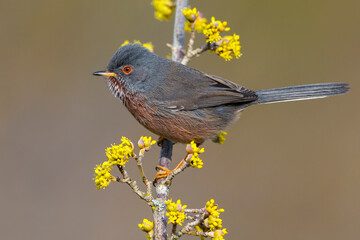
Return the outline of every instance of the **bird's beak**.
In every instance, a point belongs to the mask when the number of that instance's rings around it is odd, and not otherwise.
[[[107,71],[96,71],[98,72],[94,72],[93,75],[98,76],[102,76],[113,77],[117,76],[117,74],[113,72]]]

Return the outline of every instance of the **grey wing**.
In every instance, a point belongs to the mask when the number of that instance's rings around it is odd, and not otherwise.
[[[174,92],[169,100],[164,107],[175,111],[188,110],[196,110],[194,109],[213,107],[229,104],[251,102],[257,100],[257,96],[254,91],[249,90],[241,86],[219,77],[198,72],[201,75],[191,80],[186,79],[183,88],[177,90],[181,92]],[[192,74],[193,78],[196,75]],[[186,77],[186,73],[183,77]]]

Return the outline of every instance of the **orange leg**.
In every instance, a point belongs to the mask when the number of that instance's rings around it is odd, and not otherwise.
[[[161,166],[157,166],[156,169],[160,169],[162,171],[158,171],[154,178],[153,183],[156,183],[157,179],[164,178],[168,177],[172,172],[182,167],[182,165],[187,163],[187,156],[183,159],[182,159],[180,163],[172,170],[170,170]]]

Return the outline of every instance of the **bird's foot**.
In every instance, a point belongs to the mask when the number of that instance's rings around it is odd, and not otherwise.
[[[153,182],[154,186],[158,179],[165,178],[166,178],[175,171],[182,167],[182,165],[187,163],[186,158],[185,158],[172,170],[170,170],[161,166],[157,166],[156,169],[161,171],[158,171],[154,178]]]
[[[158,179],[167,178],[173,171],[174,170],[170,170],[161,166],[157,166],[156,169],[157,170],[159,170],[156,174],[153,180],[153,185],[155,186],[156,183]]]

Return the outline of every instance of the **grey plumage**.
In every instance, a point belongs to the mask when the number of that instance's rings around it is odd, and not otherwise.
[[[258,99],[251,104],[266,104],[280,102],[295,101],[312,99],[328,97],[329,96],[342,94],[346,93],[349,89],[348,84],[344,83],[326,83],[322,84],[315,84],[296,86],[287,87],[281,88],[277,88],[265,90],[259,90],[255,92],[258,97]]]
[[[218,140],[217,135],[238,119],[242,110],[251,105],[321,98],[345,93],[350,89],[346,83],[336,83],[316,84],[278,88],[266,90],[253,91],[223,78],[208,74],[159,56],[136,44],[128,44],[119,49],[110,61],[106,70],[93,73],[97,75],[108,76],[108,82],[111,90],[117,98],[121,99],[130,112],[141,124],[154,133],[164,138],[177,142],[189,143],[193,140],[199,144],[208,139]],[[130,73],[123,70],[127,68],[131,69]]]

